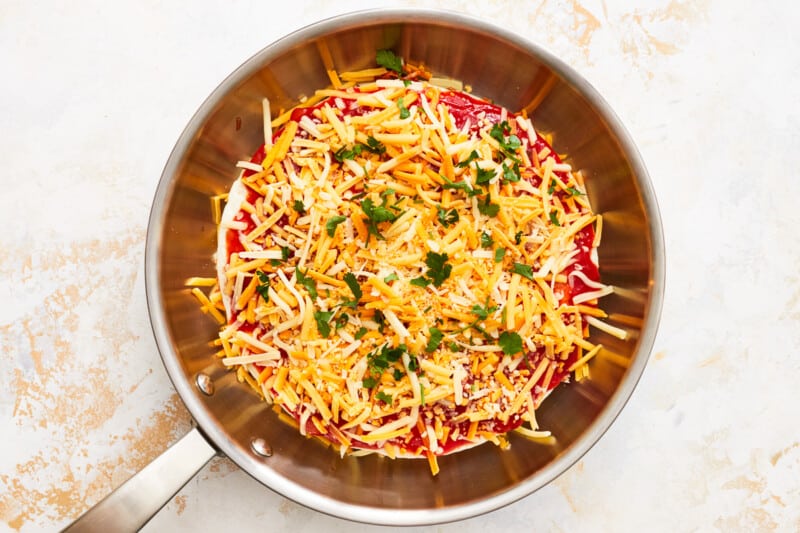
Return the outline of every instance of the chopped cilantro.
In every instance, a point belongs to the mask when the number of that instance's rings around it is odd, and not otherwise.
[[[342,328],[348,324],[349,320],[349,316],[345,313],[341,313],[340,315],[336,317],[335,323],[336,327],[337,330]]]
[[[380,197],[382,198],[386,198],[386,197],[396,193],[396,190],[392,188],[388,188],[386,189],[380,193]]]
[[[451,341],[449,345],[450,350],[454,352],[456,352],[460,350],[460,346],[456,343],[457,342]]]
[[[490,314],[494,313],[498,308],[497,306],[489,306],[489,299],[487,296],[486,300],[485,305],[481,306],[480,304],[474,304],[471,309],[471,312],[477,316],[479,320],[486,320]]]
[[[425,263],[429,270],[426,275],[431,281],[435,287],[440,287],[445,280],[449,277],[452,271],[452,265],[447,264],[448,257],[447,253],[438,254],[433,252],[428,252],[426,255]]]
[[[518,231],[515,235],[515,239],[514,237],[515,243],[517,245],[521,244],[522,234],[523,236],[523,231]]]
[[[521,336],[515,332],[510,332],[506,331],[499,336],[498,343],[505,355],[513,355],[522,351],[523,348]]]
[[[520,275],[528,279],[533,280],[533,272],[531,266],[520,263],[514,262],[512,268],[512,272]]]
[[[493,237],[484,231],[481,235],[480,239],[481,245],[484,248],[491,248],[494,243]]]
[[[400,360],[402,356],[407,350],[406,344],[401,344],[394,348],[390,348],[388,343],[380,347],[367,354],[368,369],[370,374],[378,378],[385,370],[389,369],[392,365]]]
[[[255,271],[259,281],[256,290],[262,297],[266,302],[269,302],[269,296],[268,292],[270,287],[270,283],[269,279],[265,273],[260,270]]]
[[[288,260],[290,256],[291,252],[290,248],[286,246],[281,246],[281,260],[275,259],[271,259],[269,263],[273,266],[278,266],[284,261]]]
[[[484,185],[490,182],[495,176],[495,171],[491,169],[483,169],[479,167],[477,163],[475,164],[476,174],[476,184]]]
[[[383,282],[387,283],[398,280],[399,279],[398,274],[394,272],[383,278]]]
[[[502,165],[503,175],[503,179],[510,182],[516,182],[520,181],[521,177],[520,173],[519,164],[515,162],[511,167],[507,166],[504,162]]]
[[[384,391],[378,391],[375,396],[377,399],[382,401],[387,404],[391,404],[392,402],[392,396],[383,392]]]
[[[409,354],[410,355],[409,360],[408,366],[408,370],[412,372],[416,372],[419,368],[419,363],[418,359],[414,356]]]
[[[293,208],[297,213],[301,214],[305,214],[306,211],[303,202],[299,200],[295,200],[293,203]]]
[[[330,334],[330,321],[333,316],[334,311],[322,312],[324,311],[315,311],[313,316],[316,322],[319,333],[326,339]]]
[[[495,263],[498,263],[502,262],[506,253],[506,249],[502,247],[495,249],[495,253],[494,257]]]
[[[394,212],[383,205],[376,205],[370,198],[361,201],[360,205],[366,217],[367,226],[369,235],[374,235],[379,239],[384,239],[379,230],[377,224],[384,222],[392,222],[398,218],[399,214]]]
[[[440,175],[440,177],[446,182],[441,186],[445,189],[455,189],[464,191],[470,197],[480,194],[480,191],[471,187],[466,181],[456,182],[451,181],[444,176]]]
[[[426,278],[421,276],[421,277],[414,278],[408,282],[412,285],[424,288],[428,286],[431,282],[431,281]]]
[[[458,163],[456,167],[462,168],[466,168],[471,162],[476,160],[479,159],[479,155],[477,151],[473,150],[465,160]]]
[[[347,272],[343,278],[345,282],[354,296],[354,303],[357,303],[361,298],[363,294],[355,275],[351,272]]]
[[[377,384],[378,382],[378,378],[372,377],[366,377],[362,380],[362,384],[364,388],[370,389],[374,388]]]
[[[561,226],[557,216],[557,212],[556,210],[552,210],[549,214],[549,218],[550,222],[557,226]]]
[[[297,282],[303,286],[309,294],[313,300],[317,299],[318,295],[315,282],[311,278],[307,276],[308,270],[307,268],[305,273],[298,268],[296,268],[295,271],[297,278]]]
[[[378,325],[380,333],[383,333],[385,328],[385,317],[381,311],[376,309],[373,315],[373,319]]]
[[[362,327],[354,334],[354,339],[359,340],[368,332],[368,328]]]
[[[378,50],[376,53],[376,62],[378,65],[402,75],[403,71],[403,60],[391,50]]]
[[[585,193],[576,188],[572,187],[568,187],[567,190],[572,196],[581,196],[585,195]]]
[[[353,160],[357,156],[361,154],[363,145],[359,144],[355,144],[352,148],[348,149],[345,145],[334,153],[334,157],[337,161],[341,163],[347,159]]]
[[[384,154],[386,151],[385,145],[370,135],[367,139],[367,145],[361,145],[369,151],[375,154],[380,155]]]
[[[445,228],[459,221],[459,215],[456,209],[451,209],[447,210],[441,207],[442,206],[437,206],[437,219]]]
[[[419,384],[419,385],[421,400],[421,405],[425,405],[425,400],[424,387],[422,383]]]
[[[499,205],[491,202],[491,196],[487,195],[484,199],[478,199],[478,209],[480,213],[490,217],[496,217],[499,211]]]
[[[555,179],[551,179],[549,186],[547,190],[548,194],[552,195],[555,191],[556,185],[556,183]]]
[[[406,374],[401,370],[397,368],[396,367],[393,371],[393,377],[395,381],[399,381]]]
[[[496,140],[500,146],[502,150],[508,154],[514,154],[521,145],[521,141],[517,136],[512,134],[507,137],[505,135],[508,130],[510,133],[510,127],[507,121],[502,122],[494,125],[490,131],[490,136]]]
[[[409,110],[405,107],[403,100],[403,98],[402,97],[397,100],[397,104],[400,111],[399,115],[400,119],[404,119],[409,118],[410,114]]]
[[[325,226],[327,233],[330,237],[334,236],[337,226],[347,220],[347,216],[338,215],[333,216],[326,222]]]
[[[443,337],[443,332],[434,326],[429,329],[430,336],[428,342],[426,346],[426,352],[432,352],[438,348],[442,341]]]

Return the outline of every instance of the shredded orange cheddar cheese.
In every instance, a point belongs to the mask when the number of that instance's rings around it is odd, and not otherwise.
[[[414,71],[413,81],[395,78],[382,68],[342,74],[327,70],[334,88],[320,91],[312,105],[281,114],[279,120],[264,116],[270,136],[233,186],[220,216],[218,196],[213,203],[219,220],[218,283],[207,298],[200,288],[212,285],[206,277],[191,280],[204,311],[224,321],[218,337],[224,364],[246,370],[247,382],[288,415],[305,435],[321,437],[343,453],[365,449],[394,457],[426,457],[434,474],[439,471],[436,457],[486,441],[506,446],[505,433],[515,429],[534,439],[551,436],[537,429],[534,411],[550,390],[574,372],[577,380],[589,375],[587,364],[601,349],[587,340],[589,324],[605,316],[596,301],[613,290],[599,282],[594,250],[599,240],[581,176],[560,159],[528,119],[464,93],[427,83],[424,71]],[[608,326],[605,330],[619,336],[621,329]]]

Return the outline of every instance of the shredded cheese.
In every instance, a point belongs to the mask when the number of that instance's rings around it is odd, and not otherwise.
[[[223,365],[243,370],[240,376],[285,414],[304,435],[322,437],[342,453],[380,452],[392,457],[425,457],[438,473],[437,456],[486,441],[505,446],[507,440],[493,431],[494,421],[511,422],[520,434],[539,440],[551,437],[536,426],[535,407],[568,371],[583,380],[601,347],[586,340],[588,324],[623,339],[628,332],[598,319],[606,316],[596,303],[615,289],[598,281],[592,256],[603,220],[590,211],[581,175],[556,155],[526,117],[497,107],[498,120],[463,108],[472,96],[461,94],[461,108],[449,107],[451,82],[425,83],[426,75],[407,83],[381,68],[338,74],[330,63],[325,68],[334,88],[318,91],[298,112],[272,117],[268,99],[263,99],[265,147],[263,160],[238,162],[243,171],[222,214],[218,195],[212,201],[219,224],[218,277],[186,280],[204,310],[223,324],[218,338]],[[446,414],[454,404],[463,411],[458,417]],[[414,435],[422,448],[408,445]]]

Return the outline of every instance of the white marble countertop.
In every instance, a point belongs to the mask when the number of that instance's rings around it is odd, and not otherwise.
[[[37,2],[6,0],[0,6],[0,144],[3,148],[0,265],[0,529],[31,531],[60,529],[182,435],[191,423],[163,368],[152,337],[144,298],[143,249],[150,202],[167,155],[191,115],[219,81],[252,54],[287,32],[324,17],[374,5],[418,5],[459,10],[509,28],[546,47],[573,66],[602,92],[632,133],[648,165],[662,211],[667,249],[667,289],[661,326],[649,365],[628,406],[606,436],[573,468],[539,492],[487,516],[432,528],[439,531],[800,531],[800,277],[797,266],[800,255],[800,49],[797,35],[800,7],[788,1],[768,8],[746,1],[591,0],[371,2],[364,1],[312,2]],[[214,459],[147,525],[147,531],[214,531],[235,526],[238,530],[345,531],[379,529],[337,520],[296,505],[260,486],[226,459]]]

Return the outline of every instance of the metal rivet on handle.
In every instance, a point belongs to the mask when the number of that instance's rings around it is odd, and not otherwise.
[[[268,458],[272,456],[273,452],[271,446],[262,438],[254,438],[251,442],[251,448],[253,452],[262,457]]]
[[[207,374],[203,373],[199,373],[196,377],[196,384],[200,391],[206,395],[209,396],[213,395],[215,391],[214,384],[211,378]]]

